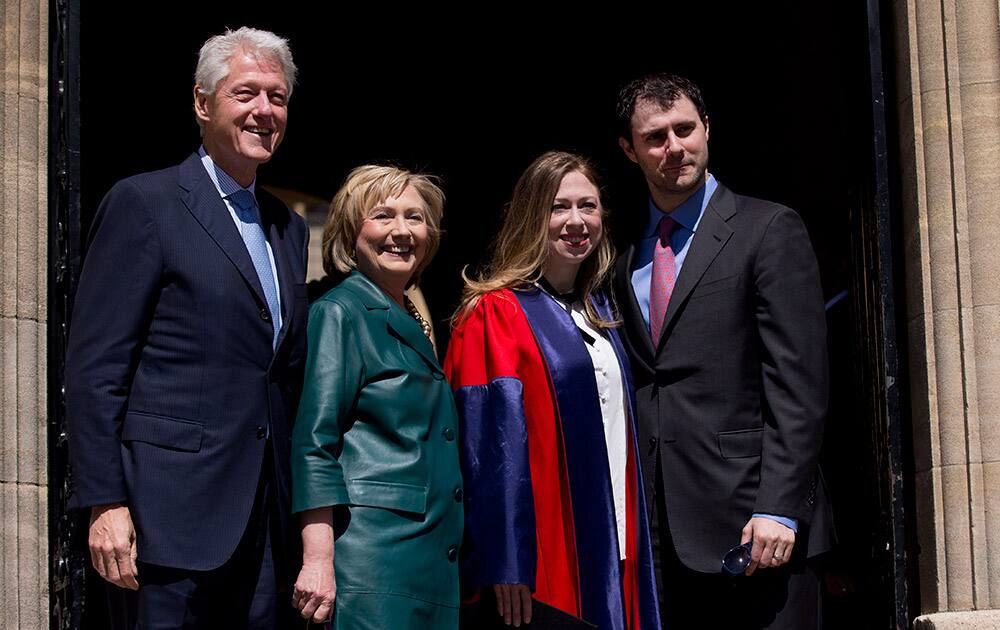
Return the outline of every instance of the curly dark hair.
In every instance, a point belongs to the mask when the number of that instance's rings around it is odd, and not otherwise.
[[[682,96],[689,98],[696,108],[702,121],[707,120],[707,111],[699,87],[687,78],[669,73],[654,73],[632,80],[619,91],[616,108],[616,116],[620,136],[631,144],[631,120],[639,100],[648,100],[656,103],[665,109],[671,108],[676,100]]]

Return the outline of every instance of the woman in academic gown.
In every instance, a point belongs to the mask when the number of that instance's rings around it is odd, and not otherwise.
[[[649,535],[638,454],[631,377],[616,327],[618,323],[604,288],[614,255],[603,225],[605,214],[594,169],[585,159],[569,153],[549,152],[535,160],[518,180],[488,265],[479,279],[466,278],[466,289],[444,365],[459,407],[466,514],[466,537],[462,563],[463,587],[491,602],[508,625],[529,621],[541,602],[583,619],[604,630],[659,629]]]
[[[310,308],[304,388],[292,438],[293,510],[302,516],[303,567],[294,587],[293,604],[305,617],[321,623],[333,612],[333,629],[445,629],[458,627],[458,555],[464,525],[455,404],[429,339],[430,328],[404,293],[428,264],[437,247],[443,194],[429,178],[391,167],[363,166],[351,172],[332,202],[323,238],[324,269],[341,280]]]

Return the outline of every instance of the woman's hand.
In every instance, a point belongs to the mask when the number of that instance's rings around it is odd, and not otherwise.
[[[294,585],[292,600],[293,607],[300,611],[301,616],[316,623],[322,623],[330,618],[335,600],[336,590],[334,571],[334,541],[332,523],[332,508],[326,507],[306,511],[301,515],[303,552],[303,566]]]
[[[496,598],[498,612],[503,618],[506,625],[520,626],[522,622],[526,624],[531,623],[532,609],[532,603],[531,592],[528,586],[524,584],[497,584],[493,587]]]
[[[336,586],[332,561],[328,562],[304,562],[294,586],[292,605],[299,610],[302,617],[311,620],[316,623],[321,623],[329,620],[332,611],[336,593]]]

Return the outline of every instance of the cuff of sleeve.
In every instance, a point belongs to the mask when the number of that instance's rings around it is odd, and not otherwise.
[[[293,489],[292,513],[299,513],[311,509],[350,504],[350,499],[342,480],[338,483],[329,483],[324,485],[317,482],[313,487],[307,489],[299,487]]]
[[[777,522],[791,529],[792,531],[797,533],[798,528],[796,519],[776,515],[761,513],[754,513],[752,517],[766,518]]]

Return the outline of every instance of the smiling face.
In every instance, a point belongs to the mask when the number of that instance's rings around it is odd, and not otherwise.
[[[557,279],[571,286],[581,263],[596,249],[601,240],[603,228],[602,219],[603,210],[598,187],[579,171],[571,171],[564,176],[552,204],[548,227],[548,238],[549,250],[545,273],[550,280]]]
[[[427,207],[419,192],[411,185],[407,185],[399,196],[387,199],[369,211],[362,224],[356,243],[356,253],[357,269],[399,302],[402,302],[402,294],[426,253],[428,240]]]
[[[661,210],[668,211],[676,207],[691,195],[705,182],[708,159],[708,145],[709,131],[706,120],[702,120],[695,105],[686,95],[681,95],[668,110],[655,102],[643,99],[636,103],[631,122],[631,142],[622,137],[619,143],[629,159],[640,166],[654,200]]]
[[[280,63],[265,58],[259,59],[245,53],[238,53],[229,60],[229,74],[219,82],[211,95],[207,95],[195,85],[195,105],[196,115],[203,125],[203,145],[215,163],[242,185],[247,186],[253,178],[258,165],[269,160],[283,138],[287,119],[287,85]]]

